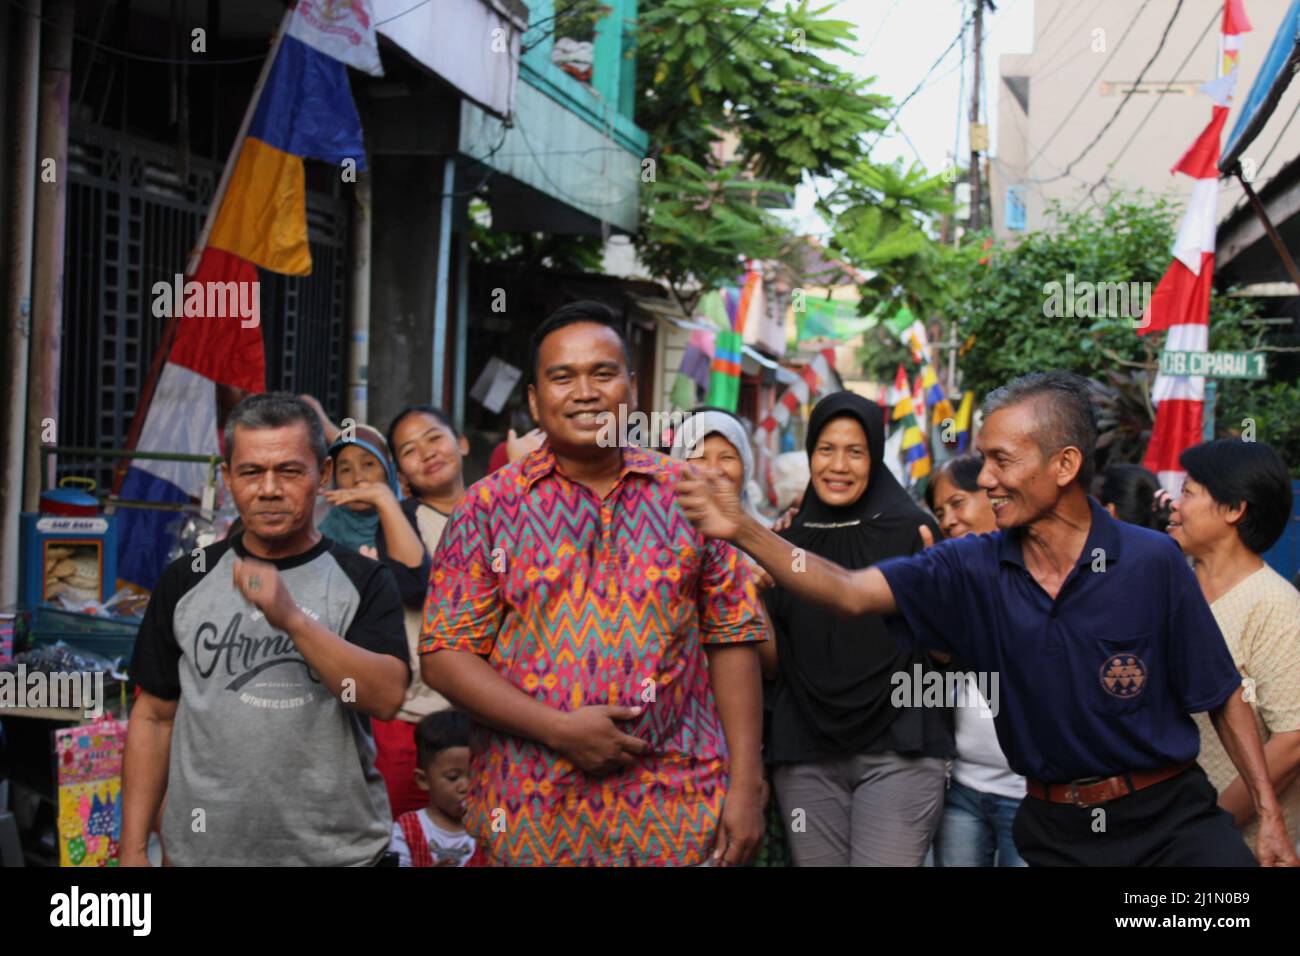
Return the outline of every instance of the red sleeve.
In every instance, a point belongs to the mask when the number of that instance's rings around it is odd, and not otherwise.
[[[487,468],[487,473],[489,475],[508,464],[507,449],[507,443],[502,440],[493,450],[490,456]]]

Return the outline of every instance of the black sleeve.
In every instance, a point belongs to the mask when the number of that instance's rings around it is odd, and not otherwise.
[[[357,612],[343,637],[349,642],[373,652],[388,654],[399,659],[409,667],[409,654],[404,621],[404,613],[397,586],[385,565],[371,563],[371,570],[360,583],[360,597]]]
[[[397,585],[402,605],[420,611],[424,605],[430,577],[431,565],[429,556],[422,544],[422,561],[417,567],[409,567],[391,556],[388,551],[385,536],[381,525],[376,536],[376,548],[381,562],[390,570]],[[402,509],[419,539],[419,530],[411,515]]]
[[[202,576],[191,570],[191,556],[183,555],[165,570],[152,594],[136,637],[128,672],[131,680],[148,693],[166,700],[178,700],[181,694],[179,667],[181,651],[174,629],[174,613],[180,599]],[[206,559],[214,560],[210,552]]]

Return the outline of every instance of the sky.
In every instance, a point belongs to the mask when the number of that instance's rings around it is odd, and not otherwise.
[[[970,0],[841,0],[826,16],[854,23],[857,36],[853,56],[837,54],[826,56],[859,76],[876,76],[872,89],[899,102],[913,90],[955,36],[970,11]],[[885,137],[873,148],[873,157],[886,162],[901,158],[906,162],[920,161],[934,173],[948,166],[958,132],[958,113],[960,96],[960,153],[969,153],[966,131],[969,116],[971,60],[968,55],[965,71],[961,70],[961,44],[957,44],[929,78],[924,88],[904,107]],[[996,144],[997,63],[1002,54],[1032,52],[1034,0],[996,0],[997,12],[985,12],[984,97],[985,120],[991,124],[990,141]],[[794,210],[787,214],[796,229],[824,236],[825,225],[814,211],[815,190],[806,183],[797,190]]]

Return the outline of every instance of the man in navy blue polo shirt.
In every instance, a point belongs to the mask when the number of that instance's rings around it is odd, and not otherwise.
[[[1085,380],[1066,372],[1047,372],[1020,377],[987,396],[977,446],[985,461],[979,480],[993,507],[1000,532],[949,541],[911,557],[894,559],[854,572],[809,554],[792,561],[788,543],[747,518],[725,483],[710,475],[682,480],[677,489],[684,512],[706,535],[728,539],[755,557],[782,587],[848,614],[899,614],[923,646],[957,655],[973,670],[998,674],[1002,691],[994,724],[1012,769],[1026,777],[1028,795],[1015,820],[1014,835],[1019,852],[1033,865],[1251,865],[1255,863],[1198,764],[1199,736],[1191,714],[1206,711],[1251,794],[1261,823],[1258,860],[1265,865],[1299,865],[1268,776],[1257,727],[1224,639],[1179,548],[1165,535],[1116,521],[1088,496],[1097,430]]]

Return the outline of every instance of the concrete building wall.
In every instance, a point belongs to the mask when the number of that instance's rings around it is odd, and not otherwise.
[[[1221,0],[1186,0],[1163,45],[1128,104],[1115,116],[1127,86],[1135,82],[1158,47],[1178,0],[1101,0],[1092,4],[1069,0],[1035,0],[1034,49],[1027,54],[1002,57],[995,74],[995,101],[999,120],[995,153],[990,164],[995,230],[1001,237],[1016,235],[1005,227],[1006,187],[1019,183],[1025,199],[1027,229],[1049,228],[1048,205],[1055,199],[1069,208],[1090,208],[1089,199],[1102,204],[1114,189],[1142,189],[1182,201],[1190,191],[1187,179],[1168,172],[1210,119],[1212,100],[1195,89],[1215,77],[1220,56]],[[1225,140],[1288,6],[1283,0],[1249,0],[1246,8],[1255,30],[1242,37],[1236,101],[1225,131]],[[1300,152],[1300,123],[1281,130],[1300,104],[1300,82],[1284,95],[1274,121],[1243,158],[1255,163],[1257,189]],[[1239,184],[1224,180],[1220,193],[1220,218],[1244,199]],[[1021,110],[1009,81],[1024,77],[1028,110]]]
[[[379,155],[371,156],[373,209],[369,376],[369,422],[381,428],[406,404],[429,402],[431,394],[436,272],[441,205],[442,157],[432,156]]]

